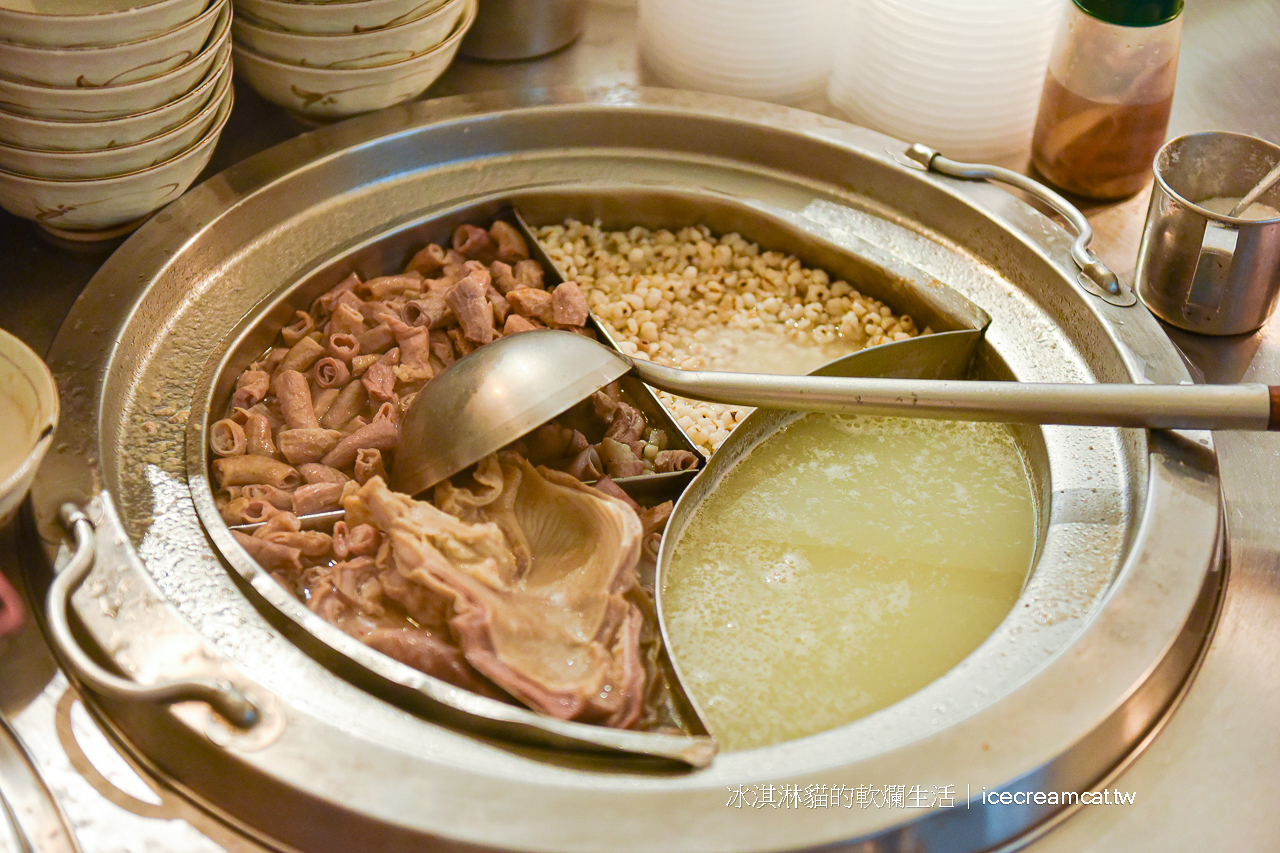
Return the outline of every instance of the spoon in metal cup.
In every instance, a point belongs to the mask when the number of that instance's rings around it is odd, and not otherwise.
[[[1277,163],[1249,192],[1245,194],[1235,206],[1226,214],[1231,217],[1238,217],[1246,210],[1260,197],[1275,185],[1280,179],[1280,162]]]
[[[565,331],[540,330],[508,336],[478,349],[429,382],[415,397],[403,419],[392,475],[393,488],[415,495],[504,447],[631,370],[648,385],[679,395],[709,402],[808,411],[1018,423],[1154,428],[1280,430],[1280,385],[1208,385],[1046,384],[1020,382],[772,375],[681,370],[631,358],[581,335]]]

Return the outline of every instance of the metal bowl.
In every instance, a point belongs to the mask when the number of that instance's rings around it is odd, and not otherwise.
[[[487,60],[513,60],[537,57],[561,49],[576,39],[584,28],[588,6],[587,0],[487,0],[482,5],[474,26],[463,41],[461,51],[464,56]]]

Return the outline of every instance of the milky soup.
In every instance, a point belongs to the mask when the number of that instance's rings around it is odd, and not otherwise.
[[[897,702],[947,672],[985,640],[1012,608],[1030,567],[1036,542],[1035,505],[1025,464],[1010,430],[1003,425],[816,414],[804,416],[764,441],[723,478],[684,529],[664,578],[663,607],[672,652],[723,751],[749,749],[832,729]]]

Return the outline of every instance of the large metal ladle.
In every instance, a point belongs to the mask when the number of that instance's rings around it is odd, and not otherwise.
[[[632,369],[647,384],[672,393],[704,401],[796,410],[1002,422],[1153,428],[1280,430],[1280,386],[1246,385],[1037,384],[1020,382],[766,375],[680,370],[629,357],[583,336],[565,331],[539,330],[505,337],[476,350],[428,383],[411,403],[402,424],[392,477],[394,488],[415,495],[523,436]]]

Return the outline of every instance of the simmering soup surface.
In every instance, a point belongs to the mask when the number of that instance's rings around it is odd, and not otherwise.
[[[1033,557],[1036,538],[1035,508],[1029,478],[1012,433],[1003,425],[813,414],[800,418],[758,446],[726,476],[685,528],[665,577],[663,608],[673,654],[723,751],[749,749],[832,729],[899,701],[947,672],[987,638],[1015,603]]]

